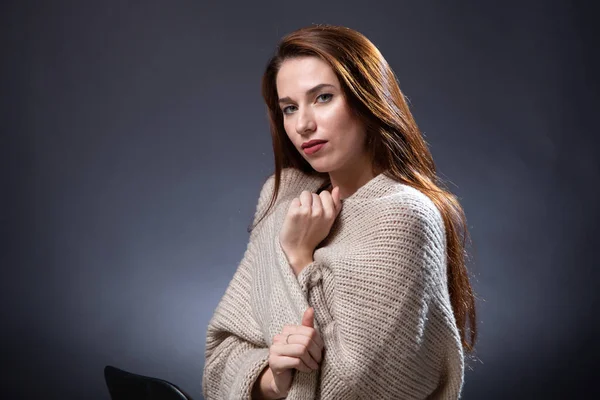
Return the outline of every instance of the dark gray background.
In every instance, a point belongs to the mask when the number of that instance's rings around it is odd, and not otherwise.
[[[314,23],[340,24],[361,31],[376,44],[393,68],[430,146],[439,171],[464,205],[473,240],[471,270],[478,297],[479,342],[476,357],[467,371],[463,399],[576,397],[593,389],[599,351],[596,306],[599,165],[595,143],[598,100],[596,30],[591,3],[515,1],[439,1],[235,2],[165,1],[23,1],[3,2],[0,10],[2,33],[1,135],[1,341],[3,398],[109,398],[102,375],[105,364],[169,380],[200,399],[206,325],[243,255],[260,187],[273,168],[266,112],[260,96],[260,75],[279,38],[290,31]]]

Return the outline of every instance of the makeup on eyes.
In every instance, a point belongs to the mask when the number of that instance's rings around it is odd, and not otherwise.
[[[326,103],[330,101],[333,97],[334,95],[331,93],[322,93],[315,97],[318,99],[322,96],[331,96],[326,100],[322,101],[321,103]],[[283,114],[290,114],[285,110],[293,106],[287,106],[282,109]]]

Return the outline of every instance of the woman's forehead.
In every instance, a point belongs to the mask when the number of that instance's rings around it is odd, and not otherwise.
[[[286,60],[282,65],[277,76],[276,82],[279,98],[290,96],[303,95],[309,92],[318,85],[330,85],[336,88],[339,88],[338,80],[330,66],[325,62],[315,57],[306,57],[302,59],[296,59]]]

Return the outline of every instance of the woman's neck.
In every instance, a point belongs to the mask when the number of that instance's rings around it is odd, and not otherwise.
[[[324,189],[330,191],[335,187],[339,185],[340,195],[340,200],[349,197],[361,187],[379,174],[379,171],[374,168],[365,168],[355,173],[350,174],[348,173],[344,174],[338,173],[329,173],[329,185]]]

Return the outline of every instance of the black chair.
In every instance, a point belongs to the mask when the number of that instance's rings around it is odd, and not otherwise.
[[[105,380],[112,400],[192,400],[190,396],[188,395],[175,385],[167,381],[142,375],[135,374],[107,365],[104,369]]]

